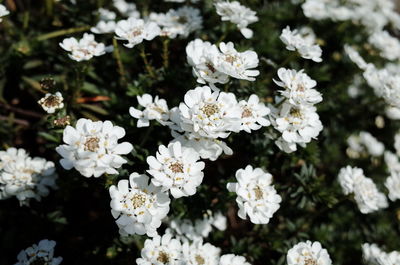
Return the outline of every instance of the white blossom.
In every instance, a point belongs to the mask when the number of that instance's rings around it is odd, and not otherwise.
[[[168,214],[169,210],[170,200],[167,193],[161,191],[160,187],[155,187],[153,184],[149,183],[149,177],[145,175],[140,175],[136,173],[132,173],[129,178],[129,180],[120,180],[117,186],[113,185],[109,190],[111,198],[111,212],[120,230],[119,231],[121,235],[131,235],[135,234],[142,235],[146,234],[150,237],[153,237],[157,235],[157,229],[161,224],[161,220]]]
[[[0,22],[2,22],[2,17],[9,15],[10,13],[4,5],[0,4]]]
[[[308,241],[304,242],[301,242],[297,244],[290,249],[287,254],[287,265],[307,265],[311,264],[326,265],[331,265],[332,261],[326,249],[322,248],[321,243],[317,241],[315,242]]]
[[[220,249],[208,243],[203,244],[202,240],[198,240],[191,243],[185,242],[182,247],[185,263],[185,265],[200,265],[198,264],[207,265],[218,265],[220,256]]]
[[[91,32],[92,32],[96,34],[100,34],[113,33],[115,30],[116,26],[116,22],[114,21],[99,21],[96,25],[96,26],[91,28]]]
[[[130,115],[138,120],[137,127],[148,127],[150,124],[150,120],[156,120],[163,125],[167,125],[171,123],[168,122],[170,113],[167,103],[165,99],[161,99],[157,96],[154,97],[154,101],[152,96],[148,94],[144,94],[141,96],[137,96],[138,104],[144,108],[143,112],[131,106],[129,110]]]
[[[178,9],[171,9],[166,13],[151,13],[149,16],[149,20],[154,22],[158,24],[161,29],[160,36],[166,36],[170,38],[176,38],[178,35],[184,37],[188,37],[190,33],[194,32],[202,28],[203,19],[200,13],[200,10],[189,6],[185,6]]]
[[[140,43],[144,40],[151,40],[160,35],[161,31],[159,27],[155,22],[149,21],[145,22],[144,20],[132,17],[131,17],[126,20],[122,20],[118,21],[116,27],[115,31],[116,37],[114,37],[118,39],[127,41],[127,43],[124,43],[124,46],[131,48]]]
[[[360,168],[348,166],[345,167],[340,169],[338,176],[338,181],[342,188],[344,194],[347,195],[354,192],[355,186],[359,184],[365,177],[363,170]]]
[[[390,176],[386,179],[385,183],[385,187],[389,190],[389,192],[388,196],[390,200],[394,201],[398,199],[400,199],[400,172],[396,171],[398,172],[393,171]]]
[[[125,130],[121,127],[115,126],[109,121],[93,121],[82,118],[76,122],[76,127],[68,126],[64,129],[63,136],[63,140],[65,144],[59,146],[55,149],[63,158],[59,161],[63,167],[68,170],[74,167],[85,177],[98,177],[104,174],[118,174],[116,168],[120,168],[127,161],[120,156],[125,155],[132,151],[133,147],[129,142],[118,143],[118,140],[125,136]]]
[[[147,161],[150,169],[146,171],[153,176],[152,183],[156,186],[160,186],[163,192],[169,190],[174,198],[179,198],[183,196],[190,196],[196,194],[196,189],[202,182],[204,174],[202,171],[205,165],[204,162],[199,162],[200,156],[194,149],[190,148],[182,147],[180,142],[176,142],[174,143],[170,143],[167,147],[163,145],[159,146],[159,148],[156,157],[152,156],[147,157]]]
[[[161,238],[158,234],[152,239],[146,239],[143,249],[141,251],[141,257],[136,260],[136,265],[161,265],[165,264],[172,265],[178,265],[182,264],[182,248],[181,243],[178,239],[172,238],[171,234],[164,234]]]
[[[344,49],[346,53],[349,57],[351,61],[355,63],[359,68],[364,70],[367,69],[367,64],[365,61],[356,49],[346,44],[344,47]]]
[[[62,94],[60,92],[56,92],[55,94],[48,93],[42,98],[38,101],[38,105],[39,103],[45,111],[50,114],[55,112],[58,109],[60,109],[64,107],[63,98]]]
[[[217,14],[221,16],[221,21],[229,21],[237,25],[238,28],[241,32],[244,37],[248,39],[252,38],[253,34],[252,30],[248,28],[248,25],[258,21],[258,17],[256,16],[256,12],[247,7],[242,5],[237,1],[221,1],[223,0],[215,2],[215,5]]]
[[[393,251],[388,253],[381,250],[376,244],[372,244],[366,243],[362,245],[363,258],[366,263],[366,264],[375,265],[396,265],[400,263],[400,252],[398,251]]]
[[[290,27],[288,25],[284,30],[283,28],[280,38],[284,43],[287,49],[291,51],[298,51],[303,59],[310,59],[316,62],[322,62],[322,51],[319,45],[315,43],[315,36],[313,32],[310,28],[304,28],[299,31],[295,30],[291,31]]]
[[[83,38],[78,41],[78,40],[72,37],[64,39],[59,45],[66,51],[70,52],[69,57],[74,60],[79,62],[81,61],[85,61],[89,60],[95,56],[100,56],[106,53],[106,48],[104,44],[96,42],[93,34],[84,33]]]
[[[280,91],[281,95],[286,98],[287,98],[290,104],[297,105],[301,106],[305,104],[312,105],[316,104],[322,101],[322,96],[317,90],[313,89],[317,84],[317,82],[309,77],[308,75],[303,72],[304,70],[298,72],[295,70],[280,68],[278,71],[278,76],[281,81],[273,80],[277,85],[285,89]]]
[[[0,151],[0,199],[6,199],[14,195],[19,200],[21,205],[28,205],[31,198],[33,198],[39,201],[49,194],[50,189],[56,189],[57,187],[55,182],[58,177],[55,171],[55,166],[53,162],[45,160],[44,158],[35,157],[33,158],[28,155],[24,149],[9,148],[5,151]]]
[[[123,16],[128,17],[136,18],[140,18],[140,14],[137,9],[136,5],[133,3],[128,3],[124,0],[113,0],[113,4],[114,6]]]
[[[241,110],[234,94],[222,92],[212,92],[209,86],[203,86],[188,91],[184,97],[184,103],[179,104],[179,108],[181,115],[181,121],[180,126],[185,131],[195,133],[201,137],[214,138],[227,138],[231,132],[236,132],[240,131],[241,121]]]
[[[278,109],[272,109],[271,116],[271,122],[275,129],[282,133],[282,136],[277,139],[275,143],[282,150],[288,153],[296,151],[298,145],[305,147],[305,144],[311,142],[312,139],[316,139],[323,128],[323,126],[321,122],[314,106],[306,105],[296,106],[286,102],[285,102],[280,105]]]
[[[18,261],[15,265],[45,264],[52,265],[57,265],[61,263],[63,259],[62,257],[54,257],[54,250],[56,243],[55,241],[45,239],[36,244],[35,244],[20,252],[17,257]]]
[[[361,155],[359,154],[366,152],[372,156],[377,157],[383,155],[385,149],[384,145],[368,132],[362,131],[358,134],[359,135],[355,134],[351,135],[347,140],[347,142],[349,146],[348,153],[349,153],[351,157],[357,158]]]
[[[238,182],[227,184],[227,189],[231,192],[235,192],[237,195],[236,203],[237,201],[239,208],[238,216],[243,219],[246,219],[247,214],[250,218],[250,222],[257,224],[267,224],[272,216],[280,208],[281,197],[277,193],[272,183],[272,175],[267,172],[265,172],[260,168],[253,169],[253,167],[249,165],[244,169],[239,169],[236,173],[236,178]]]
[[[222,255],[220,259],[219,265],[252,265],[246,261],[245,257],[241,256],[239,256],[232,254],[224,254],[226,255]]]
[[[264,126],[268,126],[271,124],[267,117],[270,113],[270,109],[263,103],[262,103],[257,95],[253,94],[249,97],[248,101],[242,100],[239,103],[242,111],[241,118],[241,129],[249,133],[253,130],[257,130]]]
[[[377,31],[372,34],[369,38],[369,42],[381,51],[381,56],[389,60],[395,60],[400,58],[400,42],[397,38],[393,37],[386,31]]]

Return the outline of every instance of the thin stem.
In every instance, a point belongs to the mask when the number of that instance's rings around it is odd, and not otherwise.
[[[169,66],[169,42],[170,42],[169,38],[167,38],[163,40],[163,52],[162,56],[163,60],[163,64],[164,68],[168,68]]]
[[[149,62],[147,58],[147,54],[146,54],[144,44],[140,45],[140,51],[141,49],[140,55],[142,58],[144,62],[145,66],[146,69],[151,78],[156,78],[156,76],[154,72],[153,68]]]
[[[53,38],[70,34],[78,32],[86,31],[90,29],[92,27],[88,26],[84,26],[80,27],[73,28],[61,30],[56,31],[41,35],[36,38],[39,41],[41,41]]]
[[[297,51],[295,52],[294,52],[289,56],[277,67],[278,69],[284,66],[285,66],[294,59],[298,57],[298,55],[299,55]]]
[[[113,37],[114,55],[114,56],[117,62],[119,75],[120,75],[122,85],[125,86],[127,85],[126,73],[121,59],[121,55],[118,47],[118,43],[116,39],[114,38]]]

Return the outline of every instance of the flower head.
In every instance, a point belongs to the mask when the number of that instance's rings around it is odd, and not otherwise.
[[[4,5],[0,4],[0,22],[2,22],[2,17],[3,17],[10,14],[10,13]]]
[[[257,130],[264,126],[270,126],[270,121],[266,118],[270,113],[270,109],[262,103],[257,95],[252,94],[247,101],[243,100],[239,102],[242,111],[241,118],[241,129],[249,133],[253,130]]]
[[[98,121],[94,122],[84,118],[77,120],[76,127],[68,126],[64,129],[63,138],[64,144],[57,147],[56,150],[63,158],[59,161],[63,167],[68,170],[74,167],[85,177],[99,177],[105,173],[110,174],[118,174],[116,168],[120,168],[127,161],[120,156],[128,154],[132,151],[133,147],[129,142],[118,143],[118,140],[125,136],[125,130],[121,127],[112,125],[111,121]]]
[[[46,97],[41,98],[38,102],[46,112],[50,114],[55,112],[58,109],[60,109],[64,107],[63,98],[60,92],[56,92],[55,94],[48,93],[44,96]]]
[[[196,189],[201,183],[204,175],[202,171],[205,165],[204,162],[199,162],[199,155],[194,149],[183,147],[181,146],[180,142],[169,143],[168,147],[160,145],[156,157],[150,155],[147,159],[147,162],[151,168],[146,172],[153,176],[152,183],[156,186],[161,186],[163,191],[169,190],[174,198],[179,198],[183,196],[190,196],[196,193]]]
[[[241,256],[239,256],[232,254],[226,254],[221,256],[219,265],[252,265],[246,261],[245,257]]]
[[[111,212],[116,221],[122,235],[131,235],[135,234],[142,235],[146,234],[151,237],[158,235],[156,230],[161,224],[161,220],[168,214],[169,210],[170,200],[167,193],[161,192],[161,189],[149,183],[149,177],[145,175],[140,175],[136,173],[132,173],[129,178],[129,180],[120,180],[117,186],[111,186],[109,190],[111,198]]]
[[[129,110],[130,115],[138,120],[137,127],[146,127],[150,124],[149,120],[156,120],[163,125],[167,125],[171,123],[168,122],[170,113],[167,103],[164,99],[161,99],[157,96],[155,96],[154,101],[152,96],[148,94],[144,94],[141,96],[137,96],[138,103],[145,109],[142,111],[137,109],[131,106]]]
[[[66,51],[70,52],[69,57],[77,62],[90,60],[93,56],[100,56],[106,53],[106,48],[104,44],[96,42],[93,34],[84,33],[83,38],[78,41],[78,40],[72,37],[64,39],[59,45]]]
[[[62,257],[54,257],[54,250],[56,243],[55,241],[45,239],[36,244],[35,244],[20,252],[17,257],[18,261],[15,265],[27,265],[42,264],[57,265],[61,263],[63,259]]]
[[[323,249],[320,243],[316,242],[307,241],[305,242],[301,242],[297,244],[290,249],[287,254],[287,261],[288,265],[331,265],[332,261],[326,249]]]
[[[149,21],[145,22],[144,20],[135,18],[131,17],[125,20],[118,21],[116,26],[115,33],[117,35],[117,39],[128,41],[123,45],[129,48],[132,48],[144,40],[148,40],[148,41],[153,39],[160,34],[161,30],[158,25],[154,22]]]
[[[272,185],[272,175],[267,172],[265,172],[260,168],[253,169],[253,167],[249,165],[244,169],[239,169],[236,173],[236,178],[238,182],[234,183],[227,183],[227,189],[231,192],[235,192],[238,196],[236,200],[238,204],[239,208],[238,216],[243,219],[246,219],[247,214],[250,218],[251,222],[257,224],[267,224],[272,216],[280,208],[279,204],[281,201],[281,197],[277,193],[275,189]]]

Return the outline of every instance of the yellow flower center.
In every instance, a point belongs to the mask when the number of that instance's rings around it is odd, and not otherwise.
[[[99,149],[99,145],[100,139],[97,137],[89,137],[88,139],[87,137],[85,144],[84,142],[84,147],[85,151],[88,151],[95,152]]]

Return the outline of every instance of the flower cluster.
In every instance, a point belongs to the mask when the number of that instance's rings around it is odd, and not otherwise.
[[[287,254],[287,265],[309,265],[313,264],[324,265],[331,265],[332,261],[326,249],[322,248],[321,244],[318,242],[305,241],[307,242],[301,242],[297,244],[290,249]]]
[[[243,219],[246,219],[247,214],[250,218],[250,222],[257,224],[268,224],[274,213],[280,208],[281,197],[277,193],[272,183],[272,175],[267,172],[265,172],[260,168],[253,169],[253,167],[249,165],[244,169],[239,169],[236,173],[236,178],[238,182],[227,184],[227,189],[231,192],[235,192],[238,196],[236,200],[239,207],[238,216]]]
[[[112,11],[102,8],[101,7],[98,11],[100,19],[98,23],[93,27],[91,28],[91,32],[92,32],[96,34],[102,34],[111,33],[115,31],[116,25],[115,18],[116,20],[116,13]]]
[[[379,248],[376,244],[372,244],[366,243],[362,245],[363,258],[366,263],[366,264],[373,265],[392,265],[399,264],[400,262],[400,252],[398,251],[393,251],[389,253],[385,252]]]
[[[166,217],[169,211],[170,200],[167,193],[161,191],[161,188],[155,186],[149,182],[149,177],[145,175],[140,175],[136,173],[132,173],[129,178],[129,180],[120,180],[117,186],[113,185],[109,190],[111,198],[111,212],[116,221],[121,235],[132,235],[136,234],[141,235],[147,234],[149,237],[153,237],[157,235],[157,229],[162,224],[161,220]]]
[[[201,240],[197,240],[192,242],[185,240],[181,242],[181,239],[173,238],[171,234],[166,233],[162,236],[157,235],[152,239],[147,239],[141,252],[141,257],[136,260],[137,265],[150,265],[154,264],[158,265],[167,264],[208,265],[250,265],[243,256],[236,256],[233,254],[220,255],[221,250],[209,243],[205,243]]]
[[[74,60],[79,62],[81,61],[85,61],[89,60],[95,56],[100,56],[106,54],[106,48],[104,44],[96,42],[93,34],[84,33],[83,38],[78,40],[72,37],[64,39],[59,45],[66,51],[70,52],[69,57]]]
[[[138,104],[144,108],[143,112],[131,106],[129,110],[130,115],[138,120],[137,127],[148,127],[150,124],[149,120],[157,120],[160,124],[164,125],[168,125],[169,115],[169,109],[166,100],[161,99],[157,96],[153,99],[152,95],[146,94],[141,95],[143,96],[137,96]]]
[[[221,231],[226,230],[227,226],[227,218],[220,212],[215,213],[217,214],[212,215],[211,211],[208,211],[203,217],[202,219],[197,219],[193,222],[188,219],[178,220],[180,219],[174,219],[169,222],[169,227],[167,230],[168,233],[177,235],[176,237],[193,241],[200,240],[208,237],[213,228],[214,227]]]
[[[48,93],[42,98],[38,101],[38,105],[39,103],[45,111],[50,114],[54,113],[57,109],[60,109],[64,107],[63,98],[62,94],[60,92],[56,92],[55,94]]]
[[[56,243],[55,241],[45,239],[36,244],[35,244],[20,252],[17,257],[18,261],[15,265],[29,265],[40,264],[57,265],[61,263],[63,259],[62,257],[54,257],[54,250]]]
[[[357,135],[355,134],[348,137],[347,142],[349,147],[347,150],[347,154],[352,158],[356,158],[360,157],[360,155],[366,152],[370,155],[376,157],[383,155],[385,149],[384,145],[368,132],[362,131]]]
[[[199,162],[200,156],[193,148],[182,147],[180,142],[169,143],[168,147],[161,145],[156,155],[156,157],[152,156],[147,157],[147,162],[150,168],[147,172],[154,177],[151,180],[154,185],[160,187],[162,191],[170,191],[172,196],[175,198],[179,198],[183,196],[190,196],[196,193],[196,188],[201,184],[204,175],[202,171],[205,165],[204,162]]]
[[[123,44],[128,48],[132,48],[138,44],[142,43],[144,39],[149,41],[153,39],[160,34],[161,30],[158,25],[154,22],[150,21],[145,21],[142,19],[131,17],[126,20],[122,20],[118,21],[115,30],[116,38],[122,40],[126,41],[128,42]]]
[[[38,157],[31,158],[24,149],[9,148],[5,151],[0,151],[0,199],[5,199],[14,196],[19,200],[21,205],[27,205],[32,197],[33,198],[39,201],[44,197],[48,195],[50,188],[54,189],[57,187],[55,182],[57,178],[57,174],[55,172],[55,167],[54,163]]]
[[[377,211],[381,209],[386,208],[388,204],[386,196],[378,190],[376,184],[369,178],[365,177],[363,170],[359,168],[353,168],[349,166],[341,169],[338,175],[338,179],[341,186],[345,195],[349,194],[354,193],[354,198],[359,208],[361,213],[366,214]]]
[[[314,33],[311,28],[305,27],[299,30],[291,30],[288,25],[284,30],[283,28],[280,38],[285,45],[287,50],[299,52],[302,58],[307,59],[313,60],[315,62],[322,62],[322,51],[319,45],[315,44],[316,38]]]
[[[4,5],[0,4],[0,22],[2,22],[2,17],[9,15],[10,13]]]
[[[316,86],[316,81],[312,79],[306,74],[302,70],[298,72],[295,70],[280,68],[278,72],[279,81],[274,80],[276,84],[284,89],[280,93],[282,97],[277,99],[279,107],[272,108],[271,117],[271,121],[274,128],[283,134],[275,142],[278,147],[285,152],[289,153],[297,150],[297,145],[304,146],[318,136],[323,127],[315,108],[314,105],[322,101],[322,97],[320,93],[313,88]]]
[[[192,7],[185,6],[178,9],[171,9],[165,13],[156,13],[152,12],[149,16],[149,20],[155,22],[161,29],[160,35],[168,37],[173,39],[177,37],[177,36],[188,37],[190,33],[194,32],[202,28],[203,19],[200,13],[200,10]]]
[[[248,25],[258,21],[258,17],[256,16],[256,12],[247,7],[240,4],[239,2],[235,1],[229,2],[231,1],[218,1],[213,5],[215,5],[217,14],[221,16],[221,21],[229,21],[237,25],[237,27],[245,38],[250,39],[253,35],[253,31],[247,27]]]
[[[118,140],[125,136],[125,130],[121,127],[115,126],[109,121],[104,122],[100,121],[95,122],[88,119],[81,118],[76,122],[76,127],[68,126],[64,129],[63,136],[63,140],[65,144],[59,146],[55,149],[62,157],[60,162],[64,169],[70,170],[73,167],[86,177],[98,177],[104,174],[115,174],[119,173],[116,169],[121,167],[127,161],[120,156],[125,155],[132,151],[133,147],[129,142],[118,143]]]
[[[188,43],[186,50],[188,63],[193,67],[193,73],[196,78],[198,83],[204,84],[208,83],[215,89],[216,89],[214,84],[219,83],[224,84],[228,82],[230,77],[252,81],[259,75],[259,71],[252,69],[257,67],[259,62],[257,54],[253,51],[238,52],[234,47],[233,42],[226,43],[222,42],[219,44],[219,48],[215,45],[200,39],[197,39]]]

